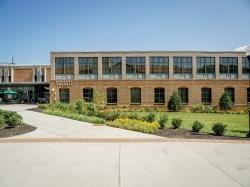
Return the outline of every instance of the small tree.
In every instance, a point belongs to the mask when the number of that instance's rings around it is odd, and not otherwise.
[[[96,91],[94,91],[93,99],[93,103],[99,111],[99,109],[103,109],[105,105],[105,97],[103,93]]]
[[[230,110],[232,106],[232,100],[230,96],[227,92],[224,92],[220,99],[219,104],[219,106],[221,110]]]
[[[181,99],[177,93],[175,91],[172,96],[171,96],[169,101],[168,104],[168,109],[171,111],[177,112],[178,111],[182,108],[182,103]]]

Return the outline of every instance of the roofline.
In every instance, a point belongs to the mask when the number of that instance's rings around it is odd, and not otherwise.
[[[0,66],[4,66],[19,67],[32,67],[39,66],[46,67],[50,67],[50,64],[45,64],[47,65],[43,64],[13,64],[7,63],[9,64],[0,64]]]
[[[52,51],[49,53],[54,54],[75,53],[245,53],[245,51],[205,51],[185,50],[168,51],[162,50],[158,50],[142,51],[138,50],[130,51],[122,50],[120,51]]]

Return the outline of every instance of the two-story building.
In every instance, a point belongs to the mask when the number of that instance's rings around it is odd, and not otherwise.
[[[189,105],[202,104],[210,104],[217,105],[221,95],[225,92],[229,93],[235,106],[244,106],[250,103],[250,84],[249,86],[250,65],[244,52],[226,51],[97,51],[95,52],[51,52],[51,60],[50,95],[51,101],[71,102],[78,99],[93,100],[93,93],[96,91],[104,94],[107,104],[114,105],[141,105],[145,106],[162,105],[166,105],[173,92],[178,92],[183,103]]]

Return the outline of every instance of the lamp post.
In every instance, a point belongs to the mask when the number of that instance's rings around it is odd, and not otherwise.
[[[247,57],[247,59],[250,63],[250,46],[249,46],[245,48],[246,55]],[[248,108],[248,112],[249,126],[249,131],[247,135],[247,137],[249,137],[250,139],[250,108]],[[250,80],[248,80],[249,86],[250,84]]]

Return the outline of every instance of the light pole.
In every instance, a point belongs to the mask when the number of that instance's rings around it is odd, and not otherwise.
[[[250,63],[250,46],[249,46],[245,48],[246,55],[247,57],[247,59]],[[249,131],[247,135],[247,137],[250,137],[250,108],[248,108],[248,112],[249,126]],[[248,78],[248,83],[250,87],[250,81]]]

